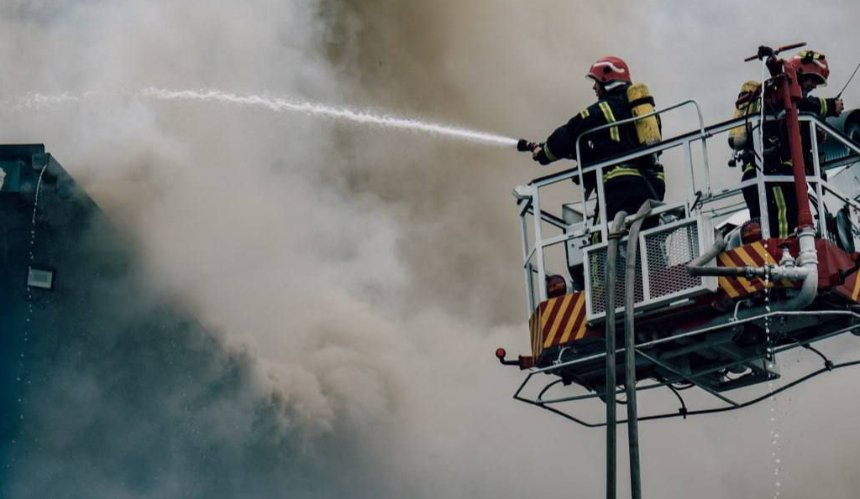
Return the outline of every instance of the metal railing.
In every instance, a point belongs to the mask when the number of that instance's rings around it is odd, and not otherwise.
[[[712,138],[740,126],[748,126],[755,130],[760,126],[762,116],[746,116],[704,127],[699,105],[694,100],[688,100],[643,116],[615,122],[587,131],[577,138],[577,156],[581,155],[580,140],[589,134],[612,126],[620,126],[655,115],[689,106],[694,107],[699,121],[698,129],[665,140],[652,146],[648,146],[580,168],[576,167],[535,179],[527,185],[514,190],[518,200],[523,246],[523,267],[526,284],[528,315],[532,315],[538,303],[546,301],[546,251],[549,247],[566,243],[573,239],[599,235],[601,241],[607,241],[607,219],[595,217],[593,211],[605,213],[605,195],[602,182],[597,182],[597,202],[594,210],[589,209],[589,204],[585,198],[585,176],[591,174],[601,179],[604,169],[623,163],[678,148],[683,148],[686,169],[671,172],[687,171],[689,175],[686,197],[682,204],[686,216],[696,211],[723,218],[747,208],[741,197],[742,189],[755,185],[759,193],[760,214],[768,214],[765,185],[774,182],[793,182],[792,176],[759,175],[716,193],[712,191],[707,143]],[[817,216],[819,235],[827,234],[823,199],[826,194],[860,211],[860,203],[821,178],[823,166],[820,161],[817,133],[820,129],[829,137],[845,146],[860,162],[860,146],[847,139],[831,126],[810,115],[800,115],[800,121],[809,127],[813,163],[812,174],[807,177],[820,206]],[[578,178],[581,200],[577,202],[584,221],[576,227],[566,223],[564,219],[542,208],[542,191],[547,187]],[[704,176],[699,187],[696,178],[696,163],[693,159],[693,143],[700,143]],[[771,235],[766,216],[761,216],[763,238]],[[763,169],[760,144],[756,144],[756,168]],[[544,236],[544,228],[553,228],[562,232],[548,237]],[[527,216],[532,218],[533,239],[529,237]],[[843,165],[849,162],[842,158],[838,164]],[[765,115],[764,121],[775,119]],[[661,209],[667,212],[676,206]]]

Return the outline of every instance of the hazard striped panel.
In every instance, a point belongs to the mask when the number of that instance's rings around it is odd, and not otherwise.
[[[775,264],[776,262],[760,240],[753,243],[730,250],[717,256],[717,263],[719,267],[761,267],[767,264]],[[720,289],[731,298],[736,298],[753,294],[766,288],[765,280],[759,278],[727,277],[723,276],[718,279]],[[775,282],[767,283],[767,287],[780,286],[790,287],[795,285],[790,281],[783,281]]]
[[[530,328],[532,344],[532,352],[535,357],[539,357],[545,349],[581,339],[585,336],[587,330],[585,304],[585,294],[581,291],[546,300],[540,304],[530,320]]]

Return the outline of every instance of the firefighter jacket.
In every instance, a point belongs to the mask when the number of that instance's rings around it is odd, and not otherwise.
[[[536,159],[542,164],[548,164],[560,159],[577,159],[576,140],[584,132],[604,125],[630,118],[631,114],[625,86],[621,86],[607,92],[601,99],[570,119],[566,124],[559,127],[547,138],[542,150]],[[580,139],[580,167],[586,167],[611,157],[620,155],[639,147],[636,131],[632,122],[623,125],[606,128],[587,134]],[[662,166],[657,163],[654,157],[651,156],[605,168],[602,181],[608,186],[616,179],[623,177],[637,177],[644,178],[650,182],[658,182],[662,185],[664,178]],[[595,175],[585,176],[586,189],[593,190]]]

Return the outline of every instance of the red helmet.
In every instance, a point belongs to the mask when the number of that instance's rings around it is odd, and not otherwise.
[[[620,58],[612,56],[607,56],[599,59],[591,66],[586,76],[601,84],[605,84],[617,81],[632,82],[627,64]]]
[[[787,64],[794,68],[798,75],[811,76],[815,77],[821,85],[826,85],[829,74],[829,66],[824,54],[810,50],[803,50],[788,60]]]

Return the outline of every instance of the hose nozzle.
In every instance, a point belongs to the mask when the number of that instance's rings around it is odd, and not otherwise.
[[[537,144],[526,139],[519,139],[517,143],[517,150],[521,152],[527,152],[531,151],[535,148]]]

